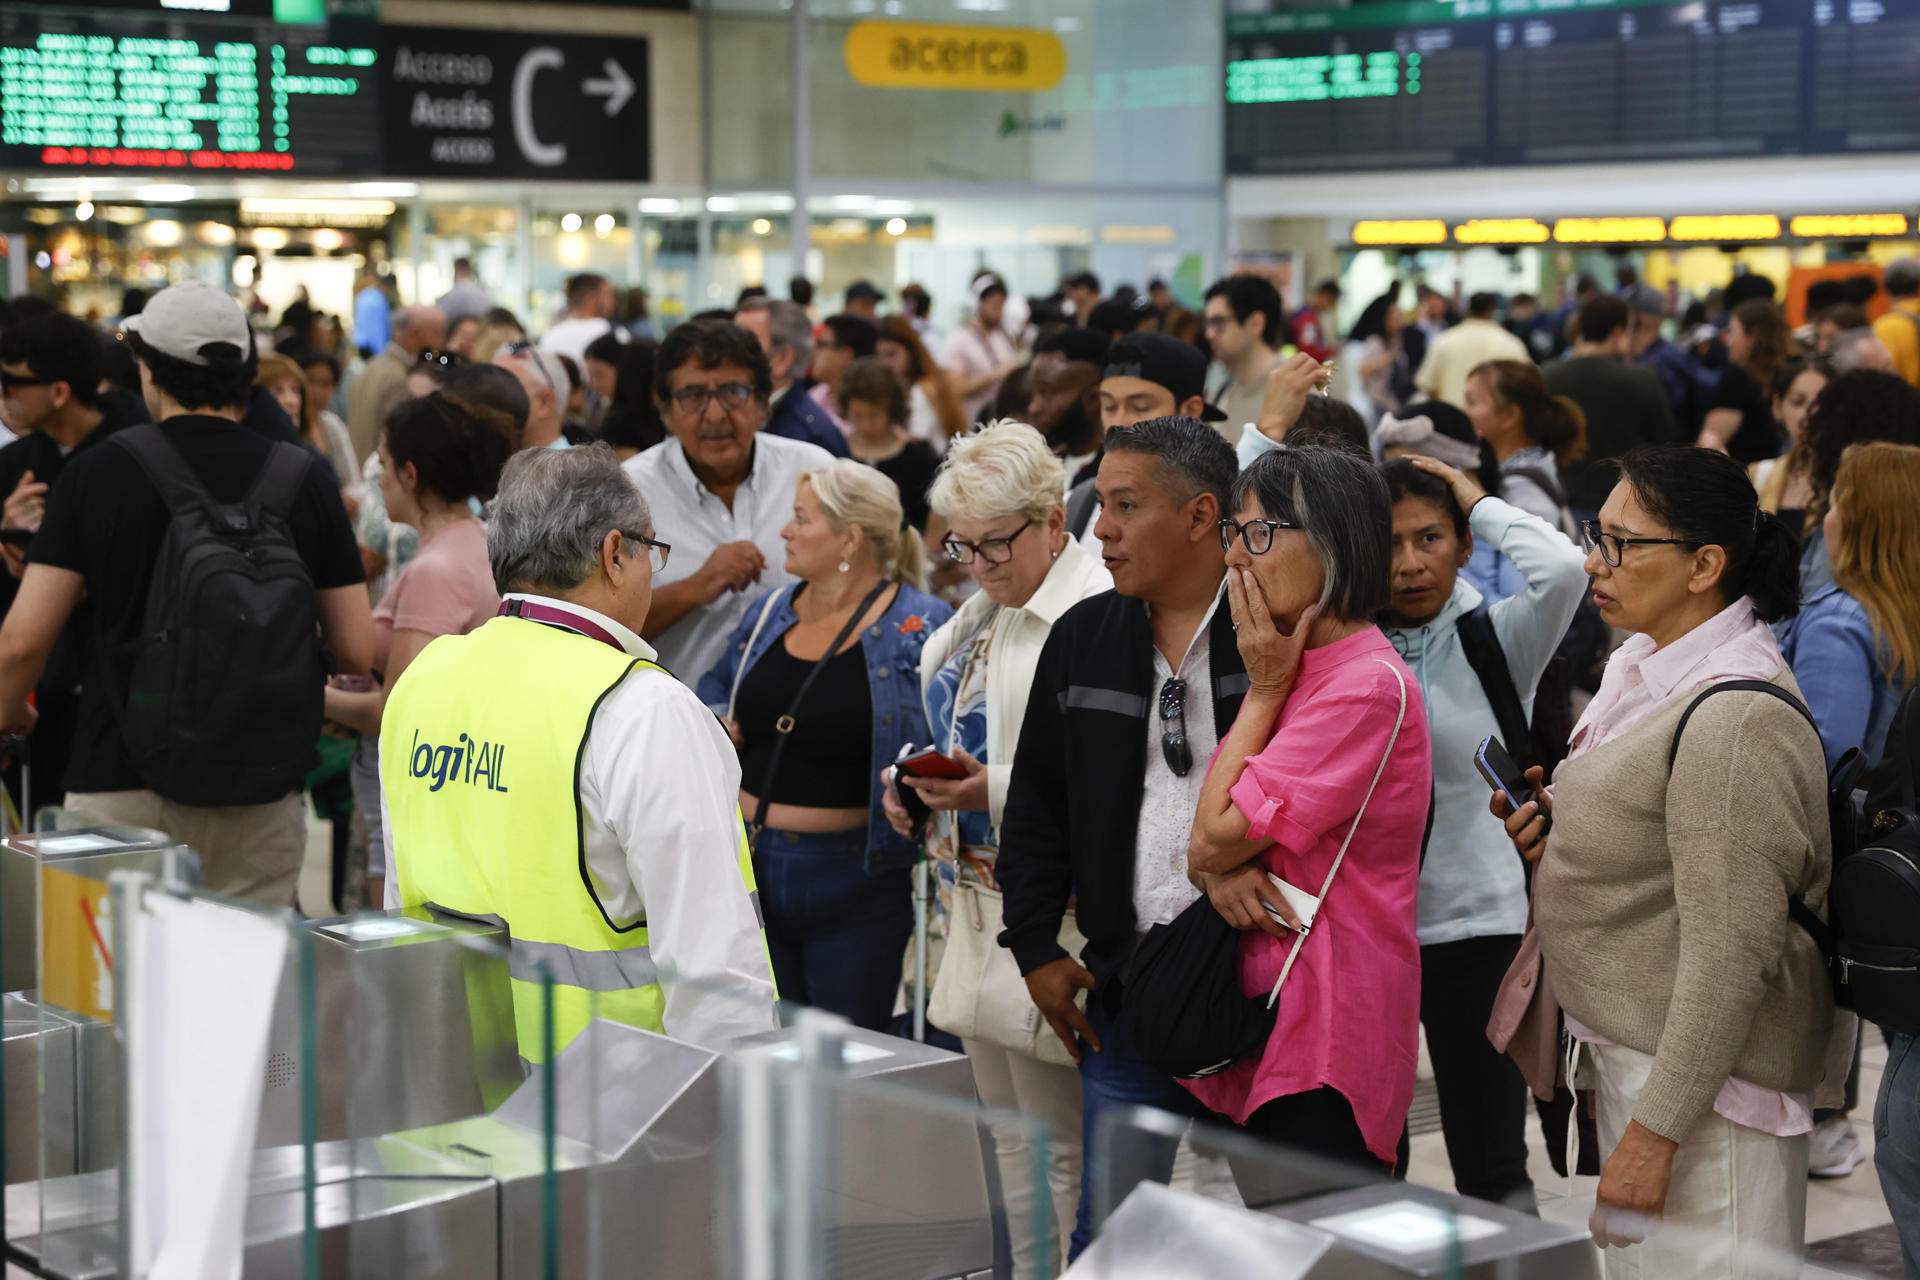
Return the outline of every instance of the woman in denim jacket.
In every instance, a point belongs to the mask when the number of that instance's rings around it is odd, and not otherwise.
[[[900,497],[892,480],[856,462],[844,460],[800,477],[792,520],[784,530],[787,571],[802,581],[751,602],[719,662],[700,679],[697,692],[724,720],[741,754],[741,808],[750,823],[758,821],[755,867],[769,948],[781,997],[841,1014],[859,1026],[879,1030],[891,1017],[912,925],[910,873],[917,846],[894,833],[883,811],[881,774],[906,745],[925,745],[930,735],[920,697],[920,656],[927,637],[951,615],[950,607],[924,593],[925,551],[917,533],[903,526]],[[811,671],[855,617],[858,623],[794,705]],[[775,746],[784,736],[786,745],[769,777]]]

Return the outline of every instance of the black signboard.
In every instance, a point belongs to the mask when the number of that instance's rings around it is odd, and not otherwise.
[[[646,181],[649,177],[648,42],[644,39],[393,26],[386,29],[387,45],[384,142],[387,174],[399,177],[436,176],[541,178],[604,181]]]
[[[1228,17],[1225,77],[1228,172],[1239,174],[1905,150],[1920,146],[1920,0],[1386,0],[1337,10],[1297,10]]]
[[[218,174],[251,173],[320,176],[378,173],[381,53],[370,41],[349,41],[309,28],[33,15],[11,10],[0,17],[0,168],[50,168],[75,172],[139,170]]]

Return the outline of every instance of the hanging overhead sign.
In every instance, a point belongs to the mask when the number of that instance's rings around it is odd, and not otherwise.
[[[1055,87],[1064,75],[1067,60],[1064,44],[1051,32],[1028,29],[868,20],[853,24],[844,43],[844,59],[849,75],[858,83],[874,87],[943,90],[1041,92]]]
[[[504,177],[643,182],[651,178],[647,39],[395,26],[386,29],[388,49],[384,138],[387,172],[396,177],[431,176]]]

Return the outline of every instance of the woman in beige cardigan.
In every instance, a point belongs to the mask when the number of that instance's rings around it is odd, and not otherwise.
[[[903,779],[933,811],[926,847],[952,879],[948,952],[933,993],[933,1021],[962,1036],[981,1099],[990,1107],[1019,1112],[1048,1126],[1047,1187],[1036,1187],[1027,1137],[1017,1125],[995,1125],[995,1144],[1016,1277],[1053,1273],[1073,1225],[1080,1187],[1081,1086],[1078,1072],[1044,1021],[1037,1017],[1010,953],[997,946],[1001,909],[993,869],[998,830],[1037,661],[1055,619],[1081,600],[1111,588],[1111,578],[1101,561],[1065,534],[1063,467],[1036,429],[1004,420],[953,441],[930,491],[931,508],[949,522],[943,549],[967,569],[981,590],[927,641],[920,663],[923,692],[935,747],[963,763],[968,775],[960,780]],[[907,833],[910,821],[890,786],[886,808],[897,829]],[[985,967],[963,960],[985,956]]]
[[[1775,517],[1759,510],[1753,488],[1736,462],[1706,449],[1637,450],[1595,521],[1584,527],[1594,598],[1607,622],[1635,634],[1614,656],[1543,802],[1552,826],[1533,802],[1512,813],[1498,796],[1494,805],[1524,856],[1538,861],[1534,910],[1543,961],[1596,1094],[1604,1163],[1592,1225],[1610,1278],[1767,1275],[1759,1258],[1797,1254],[1804,1240],[1807,1141],[1833,1003],[1823,963],[1811,939],[1788,915],[1796,895],[1823,917],[1831,854],[1825,807],[1825,762],[1818,733],[1791,705],[1762,692],[1730,691],[1706,700],[1688,722],[1670,773],[1667,764],[1681,715],[1703,688],[1735,679],[1762,680],[1799,695],[1767,624],[1798,610],[1796,542]]]

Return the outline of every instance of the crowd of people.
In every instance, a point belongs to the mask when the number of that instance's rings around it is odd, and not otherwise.
[[[1835,1010],[1820,954],[1787,905],[1825,909],[1828,765],[1851,748],[1877,761],[1920,659],[1920,370],[1920,262],[1887,268],[1893,323],[1865,325],[1857,296],[1830,296],[1796,335],[1762,279],[1742,275],[1669,342],[1667,297],[1630,279],[1610,293],[1585,279],[1562,309],[1476,292],[1463,303],[1410,281],[1368,302],[1343,331],[1332,281],[1291,312],[1264,274],[1226,276],[1189,311],[1161,281],[1112,291],[1082,271],[1050,297],[1018,300],[990,269],[973,277],[964,321],[939,336],[925,290],[856,282],[824,317],[807,282],[655,331],[602,276],[569,280],[564,311],[534,340],[463,265],[446,297],[397,309],[363,289],[346,366],[308,309],[261,336],[231,297],[192,283],[146,298],[115,337],[22,299],[0,314],[4,587],[0,730],[31,735],[37,801],[168,832],[198,849],[209,887],[284,906],[295,899],[316,739],[342,743],[361,843],[341,903],[439,904],[525,926],[671,1033],[751,1028],[768,990],[884,1031],[917,995],[969,1057],[984,1102],[1044,1120],[1055,1136],[1042,1177],[1020,1132],[994,1134],[1018,1275],[1037,1249],[1077,1254],[1094,1229],[1086,1155],[1108,1109],[1145,1104],[1387,1174],[1401,1169],[1423,1033],[1458,1191],[1531,1210],[1526,1095],[1592,1090],[1601,1160],[1595,1232],[1623,1274],[1706,1275],[1748,1246],[1801,1247],[1808,1175],[1845,1174],[1862,1159],[1848,1118],[1861,1029]],[[505,769],[516,788],[574,785],[578,803],[525,810],[567,827],[547,874],[586,894],[563,911],[533,851],[507,855],[526,900],[421,848],[422,832],[480,833]],[[1172,1066],[1211,1047],[1171,1043],[1153,959],[1228,934],[1228,986],[1277,1010],[1199,1073]],[[1920,1257],[1920,1062],[1897,1031],[1882,1088],[1909,1120],[1880,1134],[1876,1160],[1913,1266]],[[924,994],[903,983],[917,861],[936,866],[945,957]],[[1550,985],[1576,1062],[1527,1063],[1495,1030],[1539,1017]],[[460,720],[548,726],[579,744],[564,770],[538,765]],[[484,659],[559,663],[518,698],[463,692]],[[1488,788],[1475,758],[1491,738],[1526,772],[1528,798]],[[1695,694],[1728,681],[1761,681],[1806,700],[1720,696],[1677,729]],[[732,1013],[694,1013],[679,980],[733,981]],[[412,780],[461,781],[458,822],[435,815]],[[590,639],[579,667],[528,623]],[[1694,1230],[1684,1247],[1644,1237],[1656,1217]],[[455,724],[464,757],[419,735]]]

